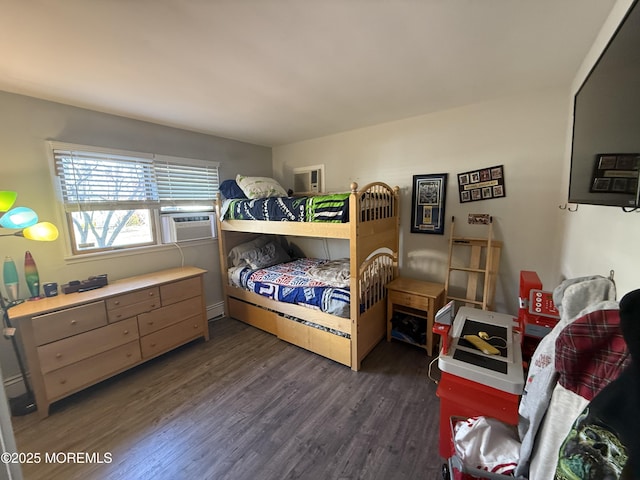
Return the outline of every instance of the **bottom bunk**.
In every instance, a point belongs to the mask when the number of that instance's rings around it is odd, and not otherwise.
[[[308,260],[300,260],[279,266],[269,267],[276,273],[266,274],[262,269],[250,274],[254,280],[242,283],[243,289],[233,278],[238,278],[237,269],[229,269],[229,283],[225,287],[227,310],[230,316],[275,335],[279,338],[350,367],[354,370],[358,370],[364,358],[386,334],[386,294],[385,285],[395,277],[395,257],[387,253],[378,253],[363,263],[354,284],[358,293],[356,306],[347,304],[346,312],[340,308],[341,316],[322,311],[324,306],[335,302],[323,301],[321,306],[311,307],[275,300],[285,298],[298,298],[289,291],[296,288],[292,284],[305,285],[308,297],[334,298],[332,286],[328,294],[320,294],[318,288],[308,289],[309,283],[294,276],[291,272],[299,272],[301,264],[305,264]],[[285,286],[264,282],[267,277],[271,281],[280,281],[280,277],[284,277]],[[289,294],[285,295],[279,290],[286,290]],[[346,290],[348,300],[350,290]]]

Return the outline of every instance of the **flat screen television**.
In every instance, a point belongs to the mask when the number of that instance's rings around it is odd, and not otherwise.
[[[640,15],[639,0],[635,0],[625,17],[575,96],[574,107],[569,202],[574,203],[626,207],[640,207]]]

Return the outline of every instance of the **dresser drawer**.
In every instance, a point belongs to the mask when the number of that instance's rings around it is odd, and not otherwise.
[[[47,399],[53,399],[60,398],[66,394],[93,384],[140,361],[140,350],[138,341],[134,341],[121,346],[51,372],[44,375],[44,381]]]
[[[107,310],[111,310],[129,306],[143,302],[152,299],[158,299],[160,293],[158,287],[146,288],[148,289],[139,290],[129,293],[109,298],[106,301]]]
[[[126,320],[112,324],[38,347],[37,349],[42,371],[46,373],[71,364],[109,350],[132,341],[139,337],[136,318]]]
[[[198,315],[167,327],[151,334],[140,338],[140,344],[143,358],[149,358],[155,356],[183,343],[203,335],[203,324],[201,316]]]
[[[128,305],[123,307],[112,309],[107,311],[108,319],[110,323],[133,317],[139,314],[151,311],[160,307],[160,300],[158,296],[154,296],[137,303]]]
[[[103,326],[107,324],[107,317],[104,302],[100,301],[80,306],[69,308],[55,312],[37,316],[32,318],[35,344],[38,346],[81,333]]]
[[[195,297],[195,298],[184,300],[180,302],[145,313],[138,315],[138,323],[140,335],[143,336],[166,327],[175,323],[186,317],[190,317],[200,315],[200,320],[203,316],[201,297]]]
[[[202,281],[200,276],[187,279],[163,285],[159,288],[163,306],[175,303],[182,300],[202,295]]]
[[[419,310],[428,311],[428,298],[426,297],[416,295],[403,292],[394,291],[390,291],[388,301],[396,305],[401,305],[414,308]]]

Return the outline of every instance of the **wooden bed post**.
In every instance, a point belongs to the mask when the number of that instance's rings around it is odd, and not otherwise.
[[[351,328],[351,370],[358,371],[360,367],[357,330],[358,332],[360,310],[359,305],[359,267],[358,242],[352,240],[357,238],[357,230],[359,222],[360,208],[358,190],[358,184],[354,181],[350,186],[351,191],[349,201],[350,246],[350,306]]]
[[[228,282],[227,277],[228,268],[227,259],[227,253],[225,245],[225,232],[222,227],[222,220],[221,216],[222,202],[221,195],[218,191],[215,208],[216,210],[216,224],[218,239],[219,258],[221,278],[221,287],[224,300],[224,316],[230,316],[229,307],[228,296],[226,291]]]

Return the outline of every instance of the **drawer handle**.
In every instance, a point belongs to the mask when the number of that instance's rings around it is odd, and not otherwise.
[[[129,352],[125,355],[129,358],[132,356],[132,353]]]
[[[155,304],[151,304],[151,308],[156,308],[156,304],[154,303]]]
[[[60,353],[58,353],[54,356],[58,359],[60,359],[62,356],[62,354]]]
[[[149,292],[149,296],[154,296],[154,292]]]
[[[194,324],[193,328],[194,326],[194,329],[198,329],[199,325],[198,327],[198,324]]]
[[[152,325],[155,323],[153,321],[149,321],[148,324],[148,325]]]
[[[118,314],[117,313],[116,318],[121,318],[122,316],[122,314]]]
[[[149,345],[153,348],[156,347],[156,343],[151,343],[151,345]]]
[[[129,330],[124,330],[123,334],[124,332],[124,336],[125,335],[129,334]]]
[[[114,301],[115,306],[116,305],[120,305],[120,301],[116,301],[118,300]]]
[[[77,321],[75,320],[71,320],[70,324],[72,325],[76,325],[77,323]]]
[[[65,384],[67,380],[65,379],[61,379],[60,382],[60,384],[64,385]]]

